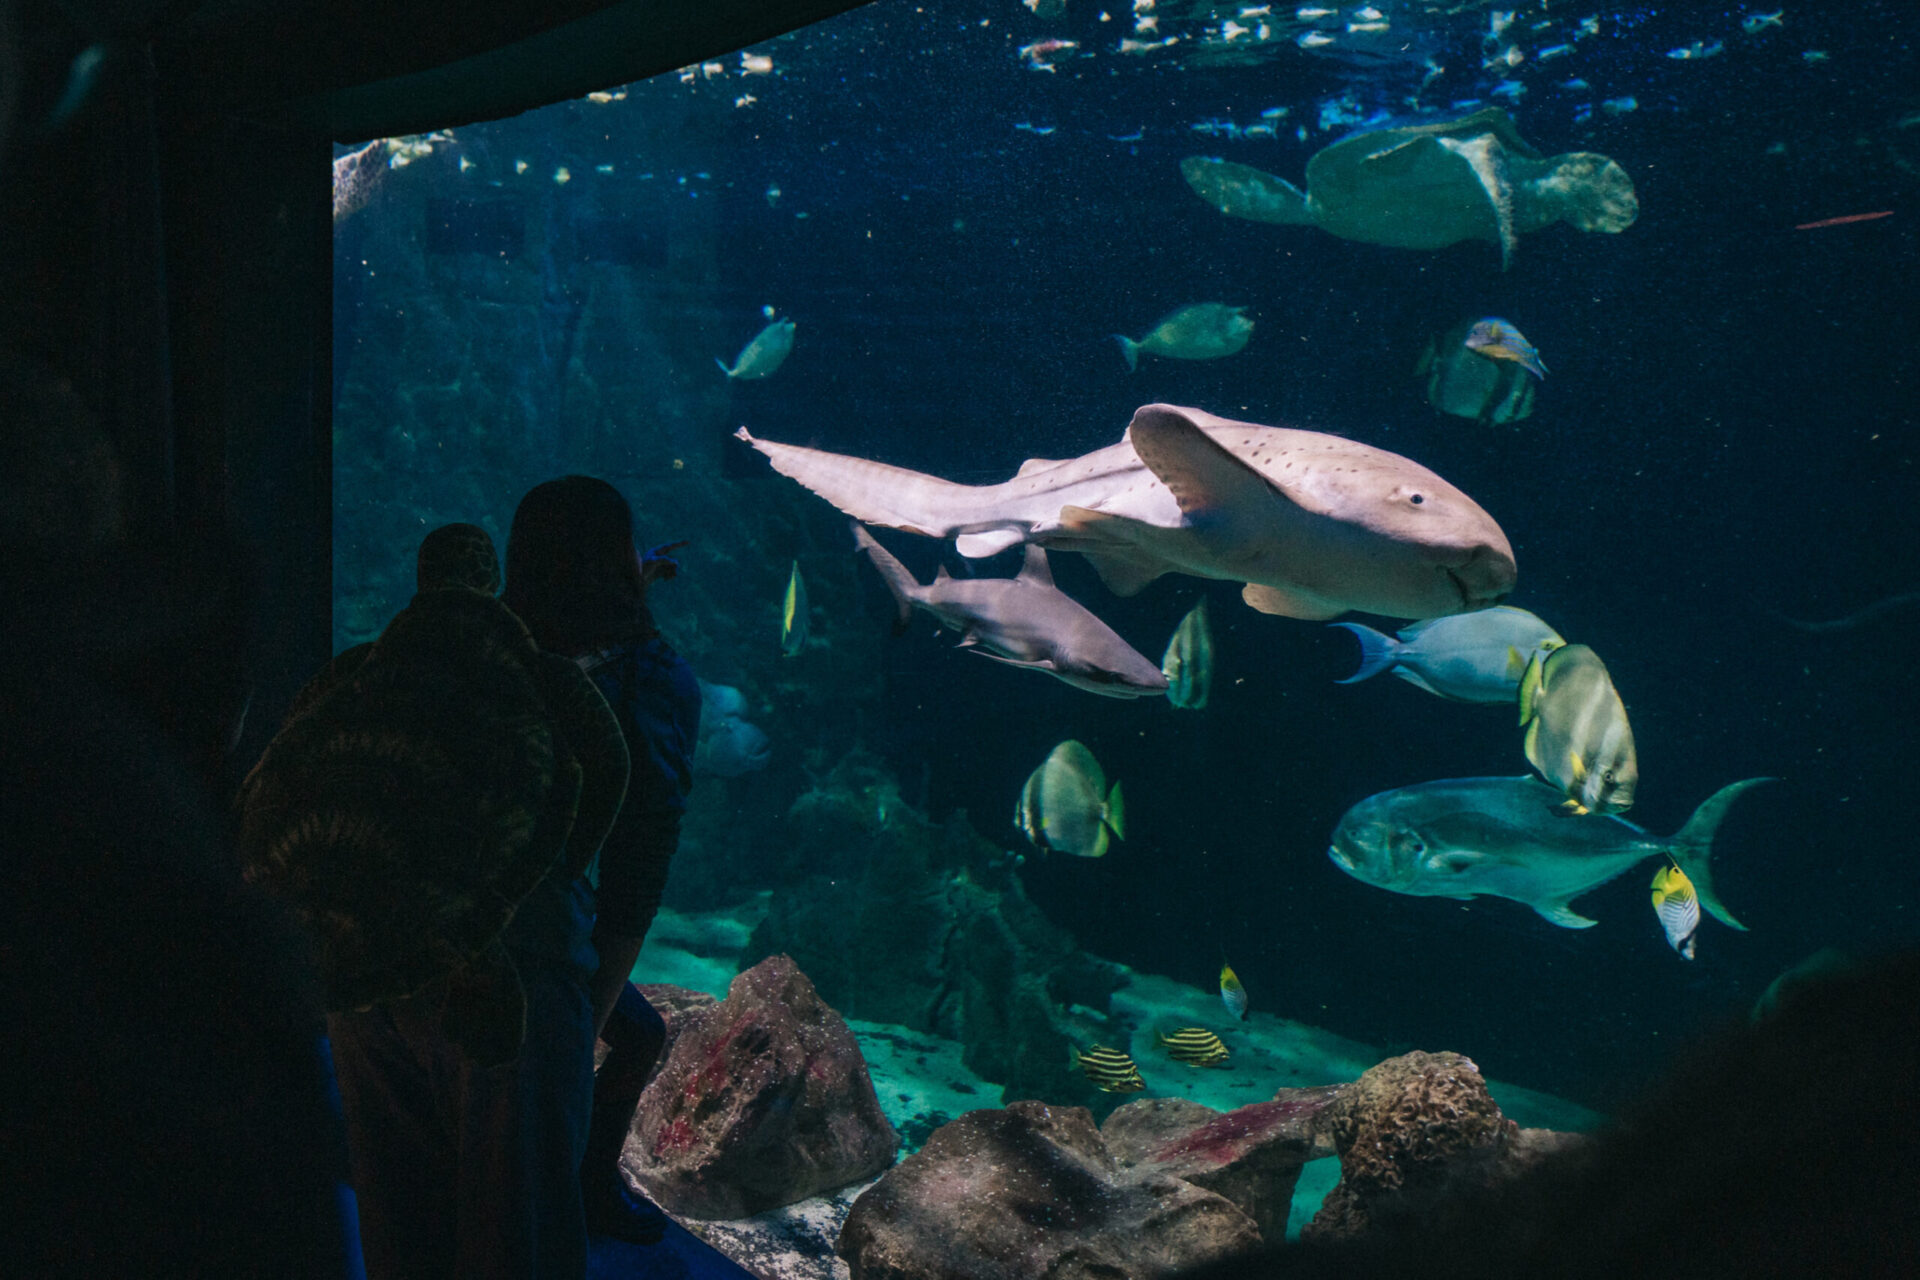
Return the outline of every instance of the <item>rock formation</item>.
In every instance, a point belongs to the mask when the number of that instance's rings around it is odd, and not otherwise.
[[[1086,1109],[1020,1101],[1001,1109],[970,1112],[933,1133],[924,1147],[881,1178],[852,1208],[837,1245],[855,1280],[1126,1280],[1160,1276],[1256,1248],[1261,1239],[1251,1220],[1223,1197],[1161,1172],[1124,1170],[1110,1153]]]
[[[853,1033],[789,958],[778,955],[736,976],[723,1003],[685,1014],[663,1067],[643,1095],[623,1157],[625,1172],[666,1209],[693,1218],[740,1218],[871,1177],[893,1163],[898,1138],[881,1109]]]

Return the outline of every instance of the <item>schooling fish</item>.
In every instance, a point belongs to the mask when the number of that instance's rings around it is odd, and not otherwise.
[[[1167,699],[1176,707],[1191,709],[1204,708],[1208,699],[1213,672],[1213,644],[1205,597],[1185,616],[1171,639],[1164,656],[1161,671],[1168,683]]]
[[[1108,789],[1103,770],[1088,748],[1074,739],[1061,742],[1028,778],[1016,807],[1015,822],[1037,848],[1085,857],[1101,857],[1107,852],[1110,838],[1125,839],[1123,794],[1118,780]]]
[[[1499,703],[1513,701],[1532,656],[1563,646],[1565,641],[1541,619],[1524,609],[1503,605],[1420,622],[1399,630],[1398,639],[1357,623],[1332,623],[1353,633],[1361,647],[1361,664],[1356,672],[1338,683],[1356,683],[1386,670],[1440,697],[1469,702]]]
[[[1230,1055],[1220,1038],[1211,1032],[1197,1026],[1178,1029],[1170,1035],[1156,1032],[1156,1042],[1174,1060],[1198,1067],[1210,1067],[1224,1063]]]
[[[1638,777],[1636,748],[1624,706],[1601,659],[1589,646],[1574,644],[1534,653],[1519,685],[1519,720],[1525,729],[1524,748],[1527,758],[1545,779],[1560,787],[1568,798],[1563,807],[1576,814],[1621,812],[1632,806]]]
[[[1428,402],[1443,412],[1476,420],[1483,424],[1517,422],[1533,412],[1536,381],[1543,379],[1548,371],[1536,350],[1511,323],[1497,318],[1483,318],[1460,325],[1429,345],[1414,372],[1426,375]]]
[[[1558,816],[1555,790],[1531,777],[1445,779],[1378,794],[1359,802],[1343,816],[1334,833],[1328,856],[1341,870],[1366,883],[1401,894],[1461,898],[1496,896],[1524,903],[1556,926],[1585,929],[1596,922],[1573,911],[1568,903],[1649,858],[1667,856],[1691,881],[1701,907],[1730,928],[1744,929],[1715,895],[1710,868],[1713,838],[1729,806],[1745,790],[1769,779],[1753,778],[1726,786],[1702,803],[1677,834],[1660,838],[1615,815]]]
[[[1652,904],[1670,945],[1685,960],[1695,959],[1695,938],[1700,922],[1700,904],[1692,883],[1678,865],[1666,864],[1656,870],[1652,883]]]
[[[1137,341],[1118,334],[1113,335],[1120,346],[1130,371],[1136,369],[1139,352],[1163,357],[1190,360],[1217,359],[1237,353],[1246,346],[1255,323],[1244,315],[1245,308],[1216,303],[1201,303],[1181,307],[1163,317],[1151,331]]]
[[[1219,977],[1219,987],[1222,1000],[1230,1015],[1239,1020],[1246,1020],[1248,1016],[1248,997],[1244,987],[1230,966],[1224,962]]]
[[[781,650],[788,657],[796,656],[804,649],[809,631],[809,611],[806,588],[796,560],[793,562],[782,605]]]
[[[1084,1053],[1074,1049],[1076,1065],[1097,1088],[1106,1092],[1134,1092],[1144,1090],[1146,1086],[1134,1061],[1125,1053],[1109,1047],[1096,1045]]]
[[[767,324],[740,352],[731,368],[716,357],[716,363],[730,379],[748,380],[763,379],[772,375],[780,368],[792,350],[797,326],[791,319],[780,319]]]

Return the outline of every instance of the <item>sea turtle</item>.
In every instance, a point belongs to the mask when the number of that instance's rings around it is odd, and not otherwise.
[[[1181,161],[1181,173],[1197,195],[1224,214],[1261,222],[1316,226],[1342,238],[1399,248],[1434,249],[1472,238],[1499,243],[1505,268],[1520,235],[1564,220],[1584,231],[1619,232],[1634,223],[1639,209],[1632,181],[1616,162],[1596,152],[1571,152],[1545,158],[1521,138],[1509,114],[1489,106],[1463,118],[1440,123],[1380,128],[1351,135],[1317,152],[1307,163],[1305,193],[1275,175],[1217,158],[1190,156]]]
[[[579,874],[605,838],[624,798],[630,760],[618,722],[589,678],[572,661],[540,650],[519,618],[459,566],[475,564],[455,547],[447,558],[429,558],[423,545],[421,591],[355,661],[342,654],[317,681],[242,785],[239,842],[245,876],[288,900],[316,943],[328,1011],[361,1009],[440,984],[444,1030],[474,1061],[491,1065],[516,1056],[524,1030],[524,993],[500,935],[521,899],[548,873]],[[454,541],[485,533],[468,525]]]

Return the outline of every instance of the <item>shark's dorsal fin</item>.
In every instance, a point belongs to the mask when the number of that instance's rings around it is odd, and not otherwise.
[[[1205,433],[1187,413],[1171,405],[1148,405],[1136,411],[1127,433],[1135,452],[1151,472],[1170,490],[1184,515],[1191,518],[1219,511],[1232,511],[1271,501],[1278,492],[1259,474]]]
[[[1045,551],[1038,543],[1028,543],[1026,548],[1024,564],[1017,578],[1050,588],[1055,584]]]
[[[1247,582],[1242,591],[1243,600],[1251,607],[1263,613],[1316,621],[1322,621],[1338,616],[1346,610],[1340,606],[1331,606],[1303,595],[1292,593],[1280,588]]]
[[[1060,465],[1060,460],[1037,458],[1030,458],[1022,463],[1017,472],[1015,478],[1024,477],[1038,470],[1054,467]]]

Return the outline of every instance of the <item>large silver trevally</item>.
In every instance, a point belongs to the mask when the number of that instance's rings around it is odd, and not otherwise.
[[[1332,623],[1354,634],[1361,647],[1361,664],[1355,673],[1337,683],[1351,684],[1387,671],[1438,696],[1461,701],[1492,703],[1513,702],[1532,656],[1566,643],[1549,625],[1528,610],[1502,605],[1478,611],[1423,621],[1400,629],[1397,638],[1357,623]]]
[[[717,358],[715,362],[730,379],[748,380],[763,379],[772,375],[781,367],[793,348],[797,326],[791,319],[777,319],[766,325],[739,353],[732,367]]]
[[[1621,812],[1632,806],[1638,781],[1637,754],[1625,707],[1603,662],[1589,646],[1574,644],[1534,653],[1521,681],[1518,697],[1525,755],[1543,778],[1561,787],[1567,797],[1565,807],[1575,812]]]
[[[1118,780],[1108,789],[1104,772],[1088,747],[1072,739],[1060,742],[1026,782],[1014,813],[1016,823],[1038,849],[1087,857],[1101,857],[1107,852],[1110,837],[1125,839],[1123,795]]]
[[[1717,898],[1710,871],[1713,838],[1729,806],[1744,790],[1771,779],[1757,778],[1729,784],[1704,801],[1676,835],[1657,837],[1627,820],[1611,815],[1564,816],[1555,809],[1560,793],[1532,777],[1439,780],[1377,794],[1356,804],[1340,819],[1328,855],[1343,871],[1366,883],[1401,894],[1458,898],[1497,896],[1523,903],[1557,926],[1585,929],[1596,922],[1571,910],[1570,902],[1651,857],[1669,856],[1691,881],[1701,907],[1730,928],[1745,929]]]
[[[962,646],[1009,665],[1042,671],[1076,687],[1111,697],[1128,698],[1164,694],[1168,684],[1158,668],[1091,612],[1055,587],[1044,549],[1029,545],[1023,570],[1013,579],[955,579],[941,566],[933,582],[924,586],[862,527],[854,525],[855,541],[881,574],[898,605],[903,624],[915,607],[930,613],[945,626],[963,633]]]
[[[1115,334],[1130,371],[1135,370],[1140,352],[1163,357],[1188,360],[1216,359],[1236,354],[1246,346],[1255,324],[1245,314],[1245,308],[1210,302],[1183,306],[1165,316],[1144,336],[1137,340]]]
[[[1213,672],[1213,644],[1206,599],[1202,599],[1183,619],[1170,640],[1160,669],[1168,683],[1167,700],[1177,708],[1203,709],[1208,700]]]
[[[1396,454],[1334,435],[1234,421],[1182,406],[1151,404],[1139,408],[1120,443],[1067,460],[1030,459],[1005,483],[970,487],[874,461],[756,439],[742,427],[737,433],[784,473],[857,520],[936,538],[955,538],[958,552],[974,559],[1026,542],[1086,554],[1110,590],[1129,597],[1168,571],[1244,583],[1243,600],[1261,612],[1322,621],[1354,609],[1402,618],[1430,618],[1491,606],[1513,589],[1515,569],[1511,546],[1495,521],[1466,494],[1424,466]]]

